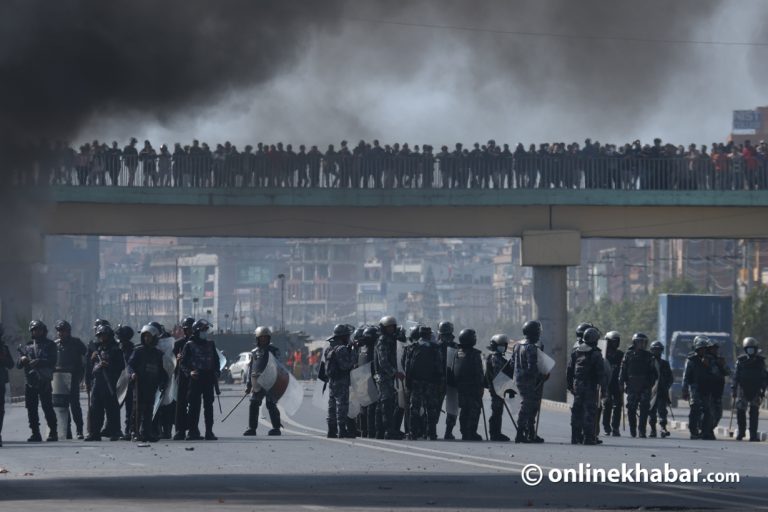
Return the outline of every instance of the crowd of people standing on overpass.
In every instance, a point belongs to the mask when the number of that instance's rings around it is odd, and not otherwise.
[[[229,142],[213,146],[194,140],[190,145],[154,146],[147,140],[141,145],[134,137],[122,149],[117,141],[108,145],[97,140],[81,145],[77,151],[63,143],[44,143],[26,150],[33,158],[21,158],[16,166],[16,182],[26,185],[126,186],[130,187],[325,188],[509,189],[536,188],[643,190],[759,190],[768,188],[768,143],[734,142],[683,146],[663,143],[658,137],[649,145],[638,140],[621,145],[605,144],[587,139],[582,144],[561,142],[511,146],[490,140],[483,144],[443,146],[438,150],[430,145],[389,144],[361,141],[353,147],[346,140],[321,150],[316,146],[260,143],[239,148]]]

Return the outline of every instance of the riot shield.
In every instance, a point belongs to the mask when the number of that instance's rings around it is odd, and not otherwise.
[[[377,401],[379,396],[378,390],[373,379],[371,368],[371,364],[366,364],[352,370],[350,374],[351,385],[350,390],[350,401],[353,396],[360,406],[367,406]]]
[[[289,416],[294,415],[300,407],[303,400],[303,388],[296,380],[288,369],[269,352],[258,360],[257,367],[253,372],[258,375],[255,381],[259,388],[265,390],[268,395],[273,401],[278,402]]]
[[[130,382],[127,367],[121,372],[116,385],[116,392],[119,406],[122,406],[126,398]]]
[[[537,355],[537,367],[540,373],[544,375],[550,374],[556,363],[552,358],[539,348]]]
[[[174,337],[167,337],[159,340],[157,348],[163,352],[163,367],[168,377],[168,383],[162,396],[161,405],[165,406],[171,404],[175,399],[176,390],[172,384],[174,377],[177,361],[176,357],[173,352],[175,341]]]
[[[404,410],[407,406],[406,393],[404,381],[395,378],[395,386],[397,394],[398,406]],[[396,344],[396,348],[397,368],[398,372],[404,374],[403,359],[405,347],[405,343],[398,341]]]
[[[457,416],[459,411],[458,404],[458,395],[457,388],[446,383],[445,408],[446,414]],[[451,347],[447,347],[446,352],[446,371],[451,367],[456,353],[456,348]]]
[[[227,364],[227,359],[223,352],[219,349],[218,348],[216,349],[219,360],[219,367],[220,371],[222,371],[226,368]]]
[[[69,416],[70,394],[72,382],[72,374],[67,372],[54,372],[52,382],[52,402],[57,421],[57,433],[60,439],[65,439],[69,422]]]
[[[496,395],[500,397],[504,397],[505,392],[510,389],[514,390],[516,394],[518,392],[516,384],[514,378],[509,377],[502,369],[495,377],[492,383]],[[507,361],[507,366],[509,363]]]
[[[152,419],[154,420],[157,414],[162,403],[163,396],[163,392],[162,394],[159,389],[155,392],[155,396],[152,413]]]
[[[598,341],[597,346],[601,351],[604,358],[607,353],[607,340],[603,337]]]
[[[328,385],[321,380],[317,379],[315,382],[312,399],[312,405],[321,410],[326,411],[328,407],[328,395],[324,392],[324,388]]]
[[[459,411],[458,402],[458,392],[456,387],[450,386],[446,386],[445,404],[445,408],[446,414],[457,416]]]
[[[361,405],[357,399],[357,397],[354,397],[350,388],[350,394],[348,411],[347,416],[349,419],[353,419],[357,418],[361,411]]]

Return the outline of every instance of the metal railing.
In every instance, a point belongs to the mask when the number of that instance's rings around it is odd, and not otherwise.
[[[329,156],[285,153],[275,155],[245,153],[232,158],[203,155],[120,157],[79,158],[73,165],[52,166],[45,169],[38,165],[26,173],[16,172],[14,182],[19,184],[81,186],[218,188],[270,188],[412,189],[598,189],[621,190],[764,190],[768,188],[768,159],[721,158],[714,161],[708,158],[663,157],[659,158],[625,157],[548,156],[449,156],[432,154],[364,156],[342,155]]]

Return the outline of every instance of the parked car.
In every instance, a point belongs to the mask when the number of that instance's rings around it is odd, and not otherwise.
[[[238,380],[243,383],[245,375],[248,370],[248,367],[251,361],[252,356],[251,352],[243,352],[239,354],[238,359],[229,366],[229,371],[233,380]]]

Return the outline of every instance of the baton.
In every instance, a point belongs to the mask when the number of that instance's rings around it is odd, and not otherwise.
[[[486,441],[488,441],[489,440],[488,433],[486,417],[485,408],[484,410],[484,405],[481,400],[481,408],[483,419],[485,434]]]
[[[220,414],[223,414],[222,407],[221,408],[220,396],[221,392],[219,386],[218,380],[214,380],[214,388],[216,393]]]
[[[246,393],[228,413],[221,421],[223,423],[235,410],[243,401],[245,398],[249,396],[249,393]]]
[[[513,417],[509,408],[509,407],[504,399],[502,397],[502,402],[517,432],[518,430],[519,432],[518,426]]]

